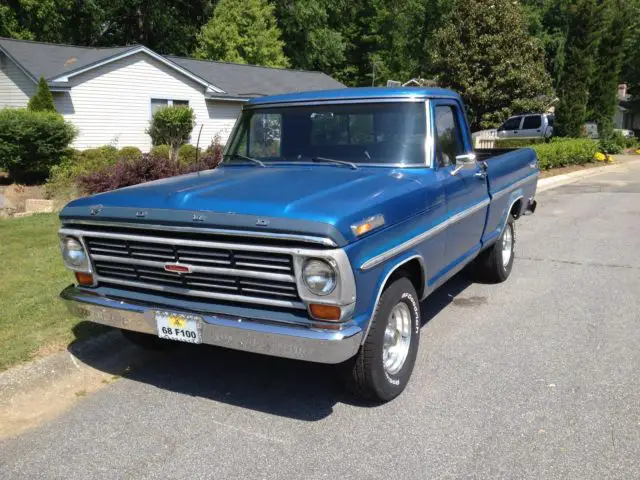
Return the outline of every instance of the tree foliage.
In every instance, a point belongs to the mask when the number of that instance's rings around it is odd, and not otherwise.
[[[538,40],[528,34],[527,25],[519,5],[509,0],[496,0],[492,2],[494,8],[484,8],[486,3],[481,0],[458,0],[450,14],[444,19],[434,37],[433,67],[441,84],[452,88],[461,93],[469,108],[469,119],[473,129],[494,127],[512,114],[528,111],[542,111],[550,99],[551,89],[548,75],[544,67],[543,55]]]
[[[265,0],[221,0],[218,4],[212,17],[207,24],[203,26],[198,38],[198,46],[195,53],[198,58],[275,67],[285,67],[290,64],[283,52],[284,43],[281,39],[281,33],[274,14],[274,7]]]
[[[32,111],[50,111],[55,112],[56,110],[52,94],[44,77],[40,77],[36,92],[33,97],[29,100],[28,109]]]
[[[597,53],[595,66],[590,85],[588,108],[588,119],[594,121],[598,124],[600,137],[610,138],[613,133],[615,116],[618,99],[618,85],[623,65],[624,55],[624,49],[628,32],[626,25],[627,21],[625,0],[612,0],[604,5],[602,12],[603,30]]]
[[[596,0],[576,0],[568,7],[569,25],[565,49],[566,53],[566,58],[561,81],[557,89],[559,100],[557,108],[556,129],[557,133],[563,136],[577,137],[581,135],[581,129],[586,118],[591,80],[595,66],[596,54],[601,34],[598,28],[600,24],[600,12]]]
[[[0,5],[0,36],[90,46],[117,46],[141,43],[160,53],[273,66],[320,70],[350,86],[383,85],[390,79],[405,82],[412,78],[437,78],[455,88],[462,87],[480,116],[473,121],[490,126],[512,111],[542,108],[539,95],[548,93],[549,82],[561,100],[557,107],[561,132],[576,135],[585,119],[596,119],[607,132],[611,105],[619,82],[628,82],[640,111],[640,0],[470,0],[223,0],[4,0]],[[453,70],[455,64],[475,74],[467,81]],[[537,86],[532,72],[551,79]],[[455,27],[447,24],[448,18],[458,19]],[[504,47],[504,59],[493,45]],[[540,70],[541,58],[548,75]]]

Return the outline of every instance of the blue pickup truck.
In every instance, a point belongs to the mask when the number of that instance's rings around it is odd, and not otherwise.
[[[147,348],[165,348],[177,342],[202,343],[276,356],[339,365],[338,371],[352,393],[386,402],[401,393],[409,381],[417,355],[421,323],[420,304],[435,289],[467,265],[489,282],[506,281],[514,265],[515,221],[536,208],[534,197],[539,173],[535,153],[531,149],[474,151],[460,96],[450,90],[413,88],[365,88],[289,94],[255,99],[246,104],[227,145],[221,165],[212,170],[142,184],[73,201],[61,211],[60,242],[65,265],[75,272],[77,283],[66,288],[60,295],[79,318],[120,328],[127,338]]]

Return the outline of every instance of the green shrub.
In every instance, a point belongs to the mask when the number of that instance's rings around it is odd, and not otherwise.
[[[74,126],[64,120],[62,116],[54,112],[41,112],[24,109],[5,109],[0,110],[0,169],[7,171],[12,179],[19,180],[27,174],[35,172],[46,172],[53,166],[59,164],[69,152],[69,145],[75,137],[77,132]]]
[[[599,139],[598,146],[600,151],[606,154],[618,154],[623,150],[624,146],[619,144],[614,137],[607,139]],[[624,139],[623,142],[624,144]]]
[[[532,147],[537,153],[539,169],[544,170],[571,165],[580,165],[592,162],[595,154],[598,150],[598,143],[590,139],[579,139],[560,138],[554,139],[549,143],[536,145]]]
[[[99,172],[117,163],[121,155],[117,148],[110,146],[103,146],[82,151],[74,150],[70,155],[66,156],[60,164],[52,167],[49,172],[49,177],[45,186],[47,196],[50,198],[69,199],[87,193],[77,187],[77,181],[79,177],[92,173]]]
[[[637,138],[634,136],[632,137],[625,137],[625,148],[633,148],[637,147],[639,143]]]
[[[500,139],[496,140],[495,144],[495,148],[518,148],[529,147],[534,145],[547,143],[549,140],[541,138],[529,139],[520,139],[514,138],[512,139]]]
[[[32,111],[48,111],[55,112],[56,110],[52,94],[45,79],[41,75],[36,92],[30,100],[28,104],[28,109]]]
[[[134,160],[138,158],[142,155],[142,151],[138,147],[130,146],[125,146],[119,150],[118,155],[119,159],[127,161],[130,160]]]
[[[150,154],[155,157],[160,158],[164,158],[168,159],[171,157],[170,152],[171,152],[170,147],[169,145],[155,145],[151,150]]]
[[[150,126],[147,132],[151,137],[154,145],[166,144],[170,146],[171,159],[176,160],[179,147],[187,142],[195,125],[195,116],[193,110],[187,106],[177,106],[173,107],[166,107],[156,111],[153,115]]]
[[[198,149],[194,146],[190,144],[185,144],[180,147],[178,154],[179,163],[182,165],[187,165],[195,163],[197,159],[198,153]]]

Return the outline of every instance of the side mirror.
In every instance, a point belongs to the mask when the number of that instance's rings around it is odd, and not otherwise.
[[[451,173],[451,175],[455,175],[464,169],[471,169],[475,168],[477,164],[476,161],[476,155],[472,153],[464,154],[456,156],[456,167]]]

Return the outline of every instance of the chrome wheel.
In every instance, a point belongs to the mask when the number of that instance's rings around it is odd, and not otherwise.
[[[383,348],[383,365],[386,372],[393,375],[399,372],[404,364],[409,352],[411,338],[412,324],[411,313],[407,304],[403,302],[399,302],[394,307],[390,313],[384,335]]]
[[[503,234],[502,245],[502,263],[505,270],[507,269],[513,253],[513,236],[511,227],[508,224]]]

